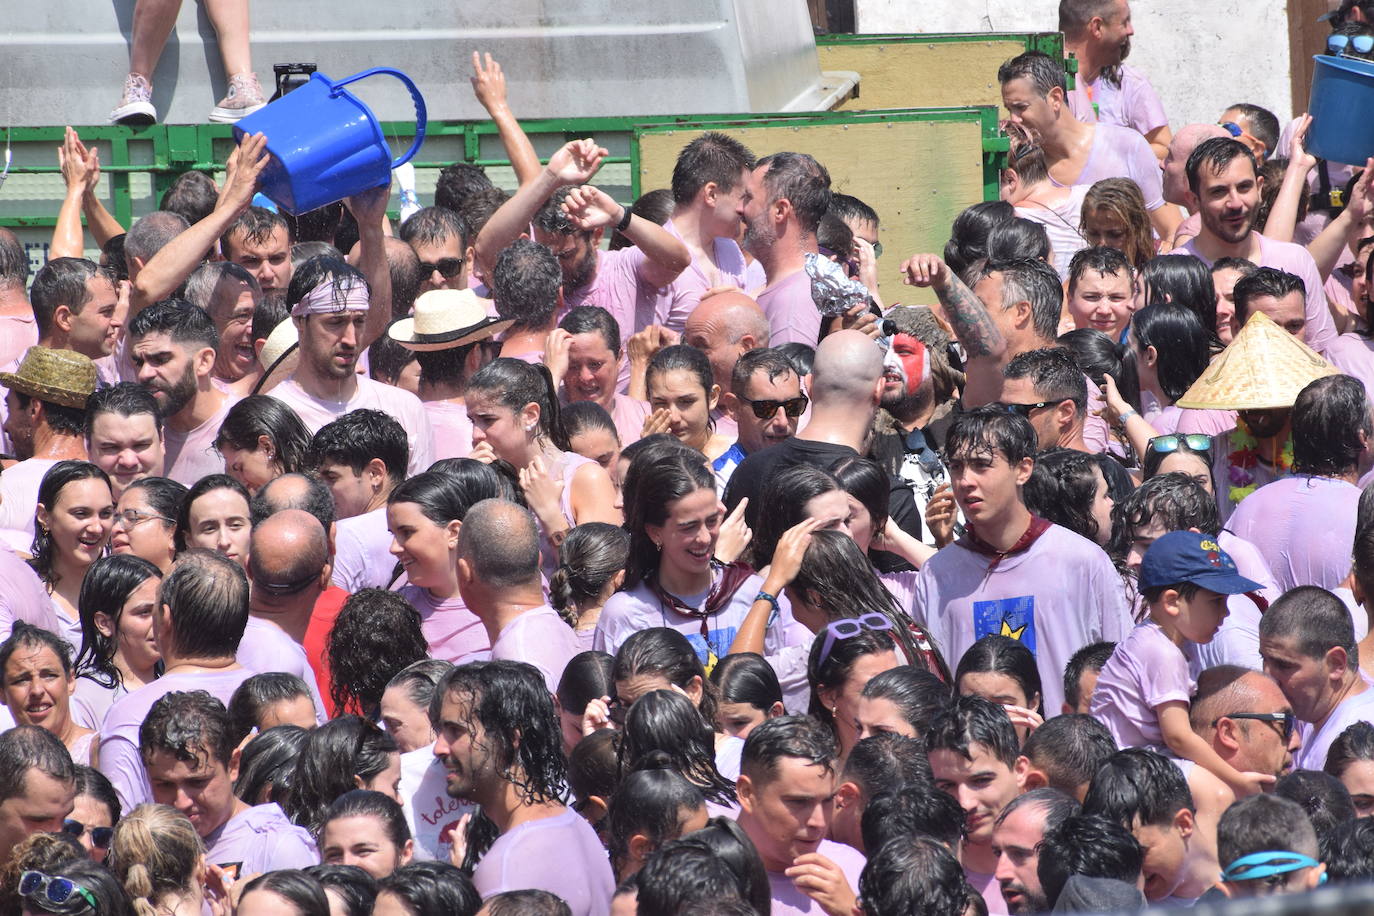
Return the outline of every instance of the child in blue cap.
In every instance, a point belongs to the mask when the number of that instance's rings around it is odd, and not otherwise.
[[[1185,651],[1190,645],[1210,643],[1227,615],[1227,596],[1259,590],[1260,584],[1239,575],[1233,559],[1220,548],[1213,536],[1191,531],[1174,531],[1156,540],[1145,554],[1139,572],[1139,588],[1149,608],[1149,616],[1121,641],[1101,670],[1090,711],[1108,727],[1120,748],[1142,747],[1194,762],[1216,775],[1240,797],[1257,793],[1274,781],[1273,775],[1237,771],[1192,730],[1189,718],[1191,696],[1195,688]]]

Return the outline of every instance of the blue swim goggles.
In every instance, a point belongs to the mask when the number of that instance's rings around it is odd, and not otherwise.
[[[1289,851],[1263,851],[1244,856],[1231,863],[1222,873],[1222,880],[1231,882],[1264,879],[1319,865],[1320,863],[1308,856]],[[1324,884],[1328,878],[1324,872],[1318,882]]]

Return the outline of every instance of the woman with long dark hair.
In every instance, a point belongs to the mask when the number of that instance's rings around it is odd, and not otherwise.
[[[651,767],[630,772],[623,777],[611,805],[609,820],[609,851],[617,880],[624,882],[636,874],[650,855],[665,843],[706,826],[709,814],[701,790],[673,769],[666,767]]]
[[[991,634],[978,639],[961,657],[955,672],[956,691],[960,695],[979,695],[1006,710],[1017,730],[1019,739],[1024,742],[1028,734],[1044,722],[1041,680],[1034,655],[1022,642],[1005,636]]]
[[[328,722],[311,732],[297,764],[287,811],[293,821],[318,837],[330,806],[339,796],[356,788],[374,790],[395,800],[401,773],[399,751],[394,740],[377,726],[357,716],[347,715]]]
[[[302,470],[311,434],[294,411],[282,401],[274,397],[258,394],[241,399],[227,412],[214,445],[223,456],[226,472],[254,493],[274,478]]]
[[[109,477],[97,465],[84,461],[64,460],[52,465],[39,484],[30,564],[45,586],[62,629],[62,635],[78,653],[84,643],[78,606],[83,577],[93,563],[104,554],[113,527],[115,503]]]
[[[715,408],[720,396],[719,386],[714,383],[710,362],[703,351],[687,345],[674,345],[662,349],[653,356],[646,371],[645,382],[651,414],[644,424],[643,435],[667,431],[685,445],[701,453],[710,461],[718,457],[732,444],[729,437],[715,434],[711,413]]]
[[[1111,514],[1113,501],[1108,491],[1108,483],[1098,462],[1099,456],[1071,449],[1057,448],[1038,453],[1030,478],[1022,489],[1026,506],[1035,514],[1104,546],[1110,542],[1112,531]]]
[[[670,689],[659,689],[647,692],[638,698],[628,711],[619,752],[622,775],[647,767],[672,769],[699,789],[715,814],[726,814],[737,810],[734,781],[720,773],[715,764],[714,729],[702,719],[699,711],[686,696]]]
[[[131,555],[101,557],[90,567],[83,580],[79,601],[83,637],[82,647],[73,664],[78,683],[72,702],[74,718],[88,728],[99,729],[107,711],[116,699],[149,683],[159,675],[161,656],[153,636],[152,619],[162,575],[157,566],[142,558]]]

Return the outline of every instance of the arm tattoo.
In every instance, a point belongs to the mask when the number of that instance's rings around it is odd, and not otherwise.
[[[993,321],[987,309],[970,288],[956,277],[951,277],[947,289],[936,292],[958,339],[965,348],[970,358],[991,356],[1005,347],[1003,337]]]

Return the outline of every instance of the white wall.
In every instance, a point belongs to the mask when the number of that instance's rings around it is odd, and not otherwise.
[[[1283,122],[1292,116],[1289,79],[1288,14],[1286,0],[1133,0],[1131,5],[1136,32],[1129,62],[1147,75],[1158,92],[1173,128],[1196,122],[1213,122],[1231,103],[1250,102],[1272,110]],[[973,32],[996,31],[1056,31],[1058,0],[856,0],[856,29],[862,33]]]

